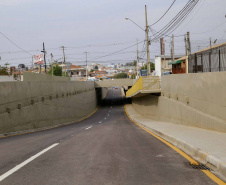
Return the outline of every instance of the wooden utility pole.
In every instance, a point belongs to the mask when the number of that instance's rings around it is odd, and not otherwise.
[[[138,56],[139,53],[138,48],[138,38],[137,40],[137,80],[139,78],[138,71],[139,58],[139,54]]]
[[[191,53],[191,49],[190,36],[190,32],[187,32],[187,44],[188,48],[187,46],[188,50],[187,54],[190,55]]]
[[[44,53],[44,61],[45,71],[45,75],[47,73],[46,66],[47,68],[46,63],[46,57],[45,59],[46,54],[44,42],[43,43],[43,51],[40,51]],[[41,68],[41,65],[40,66]]]
[[[172,61],[174,61],[174,35],[172,33]]]
[[[212,46],[212,41],[210,36],[210,49]]]
[[[51,54],[51,62],[52,68],[51,66],[52,70],[52,77],[53,75],[53,54],[51,52],[50,56]]]
[[[189,55],[188,54],[187,41],[186,36],[184,37],[185,45],[185,56]]]
[[[150,76],[151,73],[150,68],[150,59],[149,46],[150,42],[148,36],[148,24],[147,17],[147,13],[146,4],[145,7],[145,14],[146,28],[145,33],[146,31],[146,38],[147,52],[147,68],[148,72],[147,76]]]
[[[34,71],[33,68],[34,70],[33,63],[33,54],[32,56],[32,72],[34,72]]]
[[[63,53],[63,57],[62,68],[64,66],[65,68],[65,77],[66,75],[66,67],[65,56],[65,52],[64,51],[65,47],[63,46],[62,45]],[[63,64],[64,62],[64,65]]]
[[[88,78],[88,72],[87,59],[87,52],[85,52],[86,56],[86,81]]]

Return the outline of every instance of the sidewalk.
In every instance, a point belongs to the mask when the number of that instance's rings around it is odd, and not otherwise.
[[[126,105],[126,109],[131,119],[160,137],[174,145],[186,153],[199,162],[206,165],[212,169],[218,172],[214,173],[225,181],[226,179],[226,133],[222,133],[198,128],[181,125],[165,122],[156,121],[145,118],[140,114],[136,112],[131,104]]]

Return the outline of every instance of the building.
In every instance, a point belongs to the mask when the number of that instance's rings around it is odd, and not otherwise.
[[[156,76],[160,76],[165,72],[172,72],[172,65],[168,63],[172,62],[172,60],[171,56],[165,56],[165,57],[162,55],[158,56],[155,56],[155,74]],[[179,59],[180,58],[184,57],[182,56],[184,55],[175,55],[174,60],[174,61]]]
[[[213,72],[224,71],[226,71],[226,43],[222,43],[222,44],[215,45],[204,49],[189,55],[188,60],[188,72],[191,73]]]
[[[179,58],[179,59],[168,63],[168,65],[172,65],[172,74],[188,73],[188,56],[183,56],[185,57]]]
[[[73,65],[72,64],[68,70],[67,70],[70,77],[85,77],[86,75],[86,69],[80,66]]]

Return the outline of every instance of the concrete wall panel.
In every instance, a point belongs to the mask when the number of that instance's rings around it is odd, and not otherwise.
[[[0,83],[0,134],[22,131],[26,130],[52,126],[58,124],[62,124],[79,121],[92,113],[97,107],[101,100],[107,92],[107,89],[103,89],[95,90],[93,82],[77,82],[41,81],[36,81],[32,82],[4,82]],[[18,104],[22,105],[21,109],[18,109]],[[10,108],[10,112],[7,112],[7,108]],[[30,103],[34,99],[34,104]]]
[[[180,124],[218,131],[222,132],[226,132],[226,87],[225,83],[226,81],[226,72],[216,72],[218,73],[186,74],[162,76],[162,82],[161,86],[162,90],[162,95],[158,96],[150,95],[138,98],[133,98],[133,105],[136,111],[151,119],[170,122]]]

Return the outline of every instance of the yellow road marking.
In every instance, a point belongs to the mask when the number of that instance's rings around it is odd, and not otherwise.
[[[217,177],[212,173],[210,171],[206,170],[200,170],[202,171],[210,178],[216,183],[219,185],[225,185],[226,183],[225,183]]]
[[[125,105],[124,104],[124,108],[127,115],[130,120],[135,124],[141,128],[146,131],[150,134],[164,143],[171,148],[177,152],[185,158],[192,164],[198,165],[198,162],[193,159],[185,153],[170,143],[158,136],[153,133],[137,123],[131,119],[131,118],[128,113]],[[211,179],[216,183],[220,185],[226,185],[226,183],[225,183],[217,177],[212,173],[210,171],[204,170],[200,170],[202,171]]]
[[[100,106],[99,106],[93,111],[95,112],[93,112],[89,115],[87,117],[83,118],[82,119],[75,122],[63,125],[54,126],[50,128],[42,129],[29,132],[26,132],[18,134],[11,135],[5,136],[0,137],[0,140],[2,138],[14,136],[23,135],[25,134],[37,132],[44,131],[56,128],[61,127],[72,124],[77,123],[86,119],[93,115],[98,110]]]

